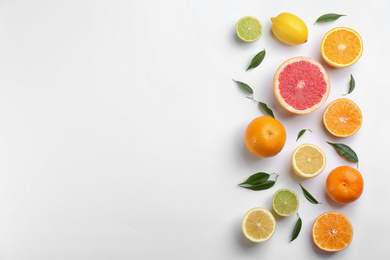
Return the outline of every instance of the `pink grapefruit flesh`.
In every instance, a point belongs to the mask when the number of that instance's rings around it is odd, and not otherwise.
[[[293,113],[300,114],[306,114],[314,111],[323,105],[328,97],[330,90],[330,82],[327,74],[324,68],[316,61],[307,57],[295,57],[284,62],[278,69],[274,77],[274,89],[275,95],[280,104],[287,110]]]

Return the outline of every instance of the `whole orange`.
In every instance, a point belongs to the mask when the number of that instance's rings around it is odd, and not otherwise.
[[[364,185],[363,178],[360,172],[356,169],[352,167],[348,166],[340,166],[331,171],[327,178],[326,183],[326,190],[328,195],[335,201],[339,203],[349,203],[354,201],[358,199],[361,195],[363,191]]]
[[[286,132],[284,126],[277,120],[269,116],[263,116],[254,119],[247,127],[245,133],[245,142],[248,149],[251,153],[259,157],[263,158],[275,156],[277,154],[282,150],[286,141]]]

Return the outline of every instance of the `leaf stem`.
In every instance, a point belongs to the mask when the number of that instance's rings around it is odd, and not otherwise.
[[[246,98],[253,100],[255,102],[259,103],[261,102],[256,100],[252,97],[248,96]]]

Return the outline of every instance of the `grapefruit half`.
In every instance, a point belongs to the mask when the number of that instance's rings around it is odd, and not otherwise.
[[[284,108],[289,111],[296,114],[306,114],[314,111],[323,105],[329,95],[330,89],[330,82],[326,70],[316,61],[307,57],[294,57],[284,62],[278,69],[274,77],[274,92],[277,99]]]

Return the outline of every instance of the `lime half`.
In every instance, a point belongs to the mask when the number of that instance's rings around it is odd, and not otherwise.
[[[299,199],[296,193],[289,189],[279,189],[273,196],[272,202],[274,211],[279,215],[282,216],[290,216],[296,212],[298,210],[299,206]]]
[[[258,18],[251,16],[245,16],[238,21],[236,25],[236,32],[238,37],[242,40],[246,42],[253,42],[257,40],[261,37],[263,30],[263,28],[262,24]]]

